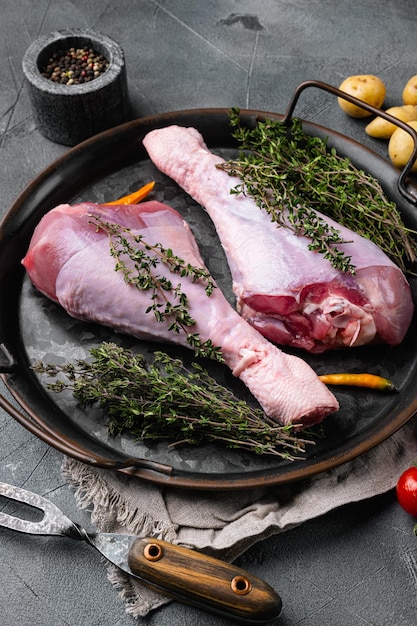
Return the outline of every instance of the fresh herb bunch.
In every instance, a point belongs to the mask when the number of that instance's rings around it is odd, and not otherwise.
[[[156,272],[158,265],[163,264],[175,275],[191,278],[193,282],[201,281],[205,286],[205,292],[209,298],[216,286],[213,279],[207,269],[193,266],[173,254],[172,250],[164,248],[160,243],[148,244],[142,235],[134,235],[131,230],[120,225],[102,220],[98,215],[90,214],[90,218],[93,224],[107,233],[109,239],[110,253],[116,260],[115,270],[122,273],[126,283],[134,286],[140,290],[150,290],[151,305],[146,309],[146,313],[152,312],[158,322],[170,321],[169,330],[176,333],[185,332],[187,343],[193,348],[197,356],[202,356],[223,362],[223,358],[220,347],[214,346],[210,339],[202,343],[198,334],[189,331],[197,322],[190,316],[188,297],[181,289],[181,283],[175,284],[165,276]],[[168,297],[169,292],[173,298],[173,303]]]
[[[164,352],[155,352],[153,362],[148,364],[144,356],[125,349],[111,342],[105,342],[90,350],[91,360],[80,360],[60,366],[38,362],[33,367],[35,372],[55,378],[63,374],[65,379],[59,378],[47,386],[54,393],[70,389],[82,407],[97,404],[105,411],[109,418],[108,430],[113,436],[127,430],[139,440],[170,440],[172,447],[181,444],[197,445],[206,442],[220,442],[230,448],[240,448],[260,454],[268,454],[291,460],[304,451],[307,444],[313,443],[295,435],[293,426],[280,426],[271,421],[261,409],[251,407],[213,379],[205,369],[194,362],[191,368],[186,368],[180,359],[174,359]]]
[[[278,225],[292,228],[296,234],[307,236],[311,241],[309,248],[322,253],[337,269],[350,272],[354,271],[349,258],[337,249],[337,244],[341,243],[340,234],[316,216],[315,209],[355,232],[370,239],[384,251],[403,271],[407,271],[406,264],[417,261],[417,232],[407,229],[395,204],[387,199],[378,181],[352,164],[349,159],[337,155],[334,149],[329,150],[324,140],[306,135],[298,118],[292,118],[290,127],[280,121],[266,120],[259,121],[253,129],[242,126],[239,108],[233,108],[230,113],[233,136],[239,141],[239,154],[237,158],[217,166],[233,176],[238,176],[243,182],[235,187],[234,193],[251,195],[259,207],[267,211]]]

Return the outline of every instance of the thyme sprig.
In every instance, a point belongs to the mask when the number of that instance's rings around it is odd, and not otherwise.
[[[328,228],[324,221],[316,218],[315,209],[355,232],[370,239],[384,251],[403,271],[407,271],[407,263],[414,263],[417,259],[417,232],[406,227],[395,203],[388,200],[378,180],[353,165],[349,159],[338,155],[334,149],[328,149],[326,141],[318,137],[310,137],[304,132],[300,119],[292,118],[290,127],[280,121],[268,120],[258,121],[253,129],[241,125],[239,108],[233,108],[230,113],[233,135],[239,142],[239,157],[217,166],[232,175],[240,178],[243,182],[235,187],[234,193],[251,195],[259,207],[267,211],[279,226],[287,226],[299,235],[304,235],[310,239],[309,248],[322,253],[338,270],[354,272],[350,258],[337,249],[337,244],[342,243],[339,232]]]
[[[219,442],[229,448],[239,448],[261,454],[274,455],[291,461],[305,451],[306,445],[313,442],[296,435],[293,426],[278,426],[260,409],[252,407],[238,398],[228,389],[215,381],[203,367],[194,362],[190,368],[186,368],[181,360],[172,358],[164,352],[155,352],[153,362],[148,364],[144,356],[125,349],[111,342],[105,342],[90,350],[91,360],[80,359],[64,365],[45,364],[40,361],[33,366],[34,371],[57,379],[46,386],[53,392],[70,391],[83,408],[97,403],[109,417],[108,427],[110,434],[115,436],[127,430],[138,440],[169,440],[171,448],[183,444],[198,445],[205,442]]]
[[[171,249],[163,247],[160,243],[152,244],[147,243],[142,235],[136,235],[129,229],[118,224],[105,221],[97,215],[90,214],[90,221],[107,234],[109,238],[110,254],[116,259],[115,270],[122,273],[126,283],[134,286],[140,290],[149,290],[151,303],[145,313],[152,312],[158,322],[169,321],[169,331],[177,333],[184,332],[186,336],[186,341],[194,350],[197,356],[202,356],[222,362],[223,358],[220,347],[214,346],[210,339],[202,342],[198,333],[192,333],[189,329],[196,325],[196,320],[190,315],[188,297],[181,287],[180,283],[174,284],[169,278],[156,272],[158,265],[163,264],[173,273],[182,278],[189,277],[193,282],[202,281],[206,294],[209,298],[216,287],[213,279],[207,269],[194,266],[175,255]],[[169,292],[172,297],[172,302],[168,296]]]

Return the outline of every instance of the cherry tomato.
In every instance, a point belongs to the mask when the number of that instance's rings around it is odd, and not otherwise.
[[[404,471],[401,475],[397,483],[396,490],[398,502],[406,512],[416,517],[417,517],[417,466],[413,466]]]

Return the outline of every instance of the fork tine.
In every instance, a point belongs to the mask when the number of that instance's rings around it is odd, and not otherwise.
[[[76,531],[75,536],[79,533],[78,527],[68,518],[53,503],[39,495],[28,491],[19,487],[0,482],[0,495],[6,498],[27,504],[43,512],[45,516],[38,522],[34,522],[16,517],[0,511],[0,525],[17,531],[32,534],[67,536],[74,537],[74,531]]]

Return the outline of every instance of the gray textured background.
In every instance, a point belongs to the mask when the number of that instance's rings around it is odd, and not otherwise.
[[[342,1],[338,0],[226,0],[197,2],[190,0],[120,0],[116,2],[85,0],[0,0],[0,41],[2,64],[0,75],[0,203],[2,215],[29,181],[68,148],[50,142],[36,131],[23,81],[21,60],[29,44],[42,34],[69,27],[86,27],[99,30],[118,41],[125,51],[130,94],[135,116],[199,107],[239,107],[284,112],[294,88],[302,80],[314,78],[338,85],[348,74],[375,73],[387,84],[386,106],[398,104],[405,81],[417,71],[415,1],[409,0]],[[271,583],[284,598],[285,611],[277,623],[281,626],[413,626],[417,621],[417,540],[412,534],[413,520],[398,507],[393,492],[373,500],[344,508],[253,547],[238,563]],[[126,625],[135,623],[105,578],[105,568],[91,548],[65,540],[25,536],[2,530],[0,540],[0,623],[4,626],[43,626]],[[47,496],[75,520],[88,526],[88,513],[77,511],[73,496],[60,475],[61,454],[40,442],[1,410],[0,415],[0,478]],[[387,147],[363,134],[364,123],[347,118],[327,94],[315,91],[302,96],[296,115],[354,137],[385,156]],[[175,603],[136,623],[152,626],[224,625],[228,622]]]

